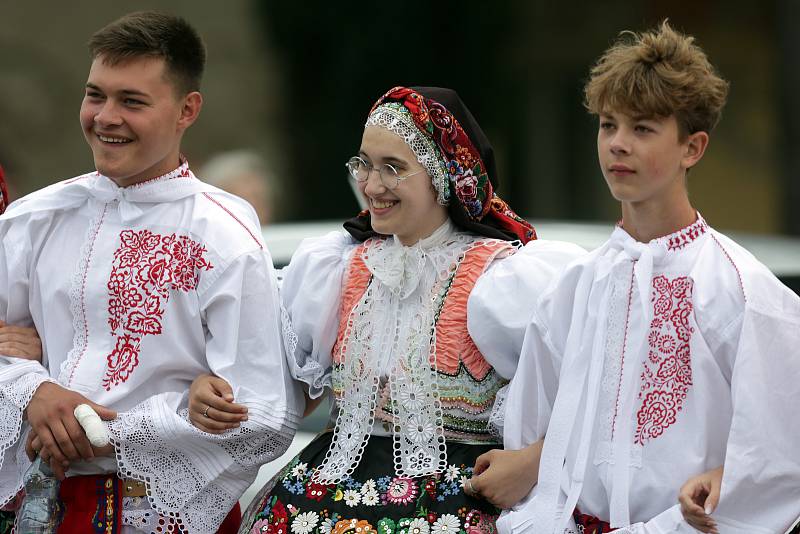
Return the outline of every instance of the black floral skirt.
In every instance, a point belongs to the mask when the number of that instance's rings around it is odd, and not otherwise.
[[[442,533],[465,534],[495,534],[499,510],[484,500],[467,496],[462,489],[463,481],[470,477],[475,460],[479,455],[500,445],[473,445],[447,442],[448,468],[444,473],[416,478],[397,477],[394,472],[391,437],[371,436],[360,463],[350,477],[337,484],[323,485],[310,481],[314,468],[322,463],[331,441],[332,431],[318,436],[269,483],[264,487],[245,512],[240,533],[305,534],[425,534]]]

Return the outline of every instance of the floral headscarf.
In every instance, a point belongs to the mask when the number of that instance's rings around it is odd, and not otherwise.
[[[484,236],[508,240],[520,240],[523,244],[537,237],[533,227],[517,215],[495,192],[497,178],[492,146],[476,121],[454,90],[442,88],[415,88],[397,87],[390,90],[374,104],[367,121],[367,126],[376,125],[386,127],[403,138],[431,176],[440,204],[447,205],[451,219],[459,226]],[[364,212],[344,224],[345,228],[358,239],[365,239],[375,234],[371,227],[368,212]]]
[[[0,215],[4,212],[9,202],[7,188],[4,176],[4,172],[2,166],[0,166]]]

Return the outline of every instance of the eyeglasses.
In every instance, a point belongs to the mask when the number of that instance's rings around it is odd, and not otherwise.
[[[393,165],[386,163],[377,167],[381,182],[387,189],[392,190],[397,188],[401,181],[420,173],[425,172],[424,169],[404,176],[400,176],[397,170]],[[358,182],[366,182],[369,178],[370,174],[376,167],[356,155],[347,161],[346,166],[351,176]]]

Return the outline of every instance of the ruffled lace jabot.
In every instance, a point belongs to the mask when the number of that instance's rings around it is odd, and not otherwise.
[[[371,247],[364,259],[366,265],[370,272],[379,280],[395,295],[402,299],[408,298],[419,285],[420,279],[426,274],[433,274],[425,264],[434,252],[454,236],[455,228],[451,221],[448,219],[429,236],[410,246],[404,246],[396,236],[381,240]]]

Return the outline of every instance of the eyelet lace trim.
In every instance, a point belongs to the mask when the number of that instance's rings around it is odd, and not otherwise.
[[[497,392],[488,423],[491,434],[496,437],[502,440],[503,436],[505,419],[505,414],[507,395],[508,397],[509,386],[505,385]]]
[[[148,500],[152,509],[183,529],[200,532],[214,532],[237,501],[238,495],[246,489],[249,478],[232,474],[210,477],[204,474],[208,470],[179,448],[178,444],[167,439],[164,430],[154,416],[158,410],[158,398],[151,398],[107,424],[115,447],[119,477],[144,481],[148,486]],[[290,443],[293,432],[287,428],[265,434],[263,421],[258,425],[263,429],[255,430],[254,416],[233,433],[222,436],[210,436],[195,429],[188,420],[188,413],[185,409],[177,414],[184,422],[181,428],[207,440],[219,441],[218,446],[227,452],[241,469],[250,469],[276,458],[285,451]],[[262,410],[257,411],[266,418],[271,418]],[[271,411],[278,411],[280,407],[273,407]]]
[[[296,380],[308,384],[310,398],[318,398],[322,393],[326,385],[329,385],[329,377],[326,376],[326,368],[322,366],[319,362],[309,357],[304,357],[304,361],[299,361],[298,355],[300,354],[297,349],[299,339],[292,324],[290,316],[282,302],[280,306],[281,312],[281,327],[284,344],[288,360],[293,369],[293,374]]]
[[[42,374],[35,374],[31,373],[22,376],[0,388],[0,465],[6,469],[5,460],[6,452],[16,443],[20,440],[22,427],[22,415],[39,386],[45,382],[56,382],[51,378]],[[16,497],[17,493],[22,489],[22,478],[23,470],[18,469],[18,483],[10,489],[9,494],[0,494],[0,507],[5,506]],[[24,452],[24,447],[17,447],[17,466],[27,465],[20,462],[21,456],[27,459]]]
[[[604,364],[601,381],[601,390],[598,422],[599,444],[596,461],[610,462],[610,445],[613,438],[623,364],[623,353],[626,341],[627,318],[630,304],[630,295],[633,290],[633,262],[626,262],[609,275],[613,276],[611,292],[608,301],[606,336],[604,347]]]
[[[76,367],[86,351],[88,344],[88,325],[86,314],[84,295],[88,271],[90,267],[93,248],[108,209],[108,204],[105,204],[99,214],[90,222],[84,243],[81,249],[78,267],[73,277],[69,293],[70,305],[70,311],[73,318],[73,327],[74,331],[73,346],[66,358],[62,363],[59,370],[58,382],[68,388],[72,381]]]
[[[437,202],[441,205],[448,205],[450,197],[450,191],[448,175],[441,153],[432,140],[425,135],[417,128],[411,115],[402,105],[395,103],[389,103],[378,106],[369,116],[365,126],[381,126],[402,138],[416,156],[418,162],[424,167],[431,178],[437,193]]]
[[[415,477],[444,472],[447,464],[443,416],[436,365],[436,319],[446,292],[446,283],[452,276],[468,251],[488,241],[465,234],[456,233],[446,237],[444,243],[425,248],[419,246],[405,247],[398,255],[397,245],[392,239],[370,239],[363,245],[363,259],[374,277],[358,303],[349,314],[338,350],[334,355],[333,387],[339,409],[332,442],[323,462],[313,476],[315,481],[324,484],[337,483],[351,474],[359,463],[375,422],[377,398],[382,376],[386,376],[395,408],[393,431],[393,456],[397,476]]]

